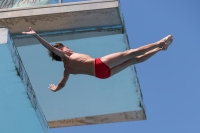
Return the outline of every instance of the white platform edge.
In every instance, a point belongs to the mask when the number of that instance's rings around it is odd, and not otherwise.
[[[96,0],[94,1],[74,2],[57,4],[53,4],[38,6],[22,8],[4,9],[0,9],[0,19],[11,18],[19,17],[32,16],[38,15],[53,14],[71,12],[84,11],[89,10],[93,10],[111,8],[117,8],[119,3],[118,4],[118,0]]]
[[[7,40],[8,34],[8,29],[6,28],[0,28],[0,45],[3,44],[7,44],[8,42],[8,38]]]

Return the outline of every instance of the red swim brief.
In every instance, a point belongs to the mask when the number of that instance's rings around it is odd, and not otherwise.
[[[100,58],[96,58],[95,61],[95,73],[97,78],[105,79],[110,77],[111,73],[110,69],[107,65],[102,62]]]

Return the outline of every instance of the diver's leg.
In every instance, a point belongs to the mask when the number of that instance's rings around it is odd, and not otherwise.
[[[138,48],[136,54],[135,52],[136,56],[142,55],[148,51],[150,51],[158,47],[161,47],[159,48],[164,47],[166,49],[168,48],[166,47],[172,43],[173,39],[173,36],[171,35],[169,35],[164,38],[154,43],[142,46]],[[168,44],[169,42],[170,44]]]
[[[161,50],[163,50],[163,48],[156,48],[152,50],[145,53],[145,54],[138,56],[137,56],[134,58],[126,61],[121,64],[118,65],[112,68],[111,69],[111,76],[119,72],[132,65],[143,62],[147,60]]]
[[[170,35],[166,37],[157,42],[150,44],[142,46],[136,49],[132,49],[122,52],[121,52],[110,54],[101,58],[101,61],[111,68],[112,68],[118,65],[123,63],[124,62],[134,58],[134,57],[142,55],[149,51],[150,51],[156,48],[160,48],[165,46],[169,40],[173,40],[172,36]]]

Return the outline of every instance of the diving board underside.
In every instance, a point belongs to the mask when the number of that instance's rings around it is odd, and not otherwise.
[[[50,59],[47,54],[47,50],[33,37],[22,37],[18,38],[14,38],[14,42],[17,47],[18,51],[28,75],[36,95],[39,103],[46,118],[50,128],[59,127],[94,124],[126,121],[135,120],[142,120],[146,119],[142,96],[134,66],[129,67],[123,71],[115,75],[108,79],[103,80],[87,75],[71,75],[65,87],[61,90],[57,92],[52,92],[48,89],[48,85],[52,83],[57,84],[63,75],[63,63],[53,62]],[[52,44],[60,42],[67,46],[75,52],[87,54],[95,58],[104,56],[113,53],[127,50],[129,47],[126,43],[125,34],[117,34],[105,36],[94,37],[75,39],[69,38],[69,35],[63,34],[59,34],[57,35],[48,35],[42,36],[46,40]]]

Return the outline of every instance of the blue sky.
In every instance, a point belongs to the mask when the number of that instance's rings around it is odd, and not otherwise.
[[[146,108],[147,120],[121,123],[107,124],[75,127],[56,129],[51,129],[50,133],[112,133],[170,133],[200,133],[200,128],[199,123],[200,117],[199,113],[200,109],[199,103],[200,99],[200,83],[199,79],[200,69],[200,61],[198,60],[200,47],[199,39],[200,31],[200,18],[199,14],[200,10],[200,1],[198,0],[189,1],[177,0],[169,0],[165,1],[157,0],[121,0],[122,8],[126,23],[130,43],[132,48],[135,48],[158,40],[169,34],[173,34],[175,40],[174,41],[167,51],[163,51],[157,54],[149,60],[136,66]]]

